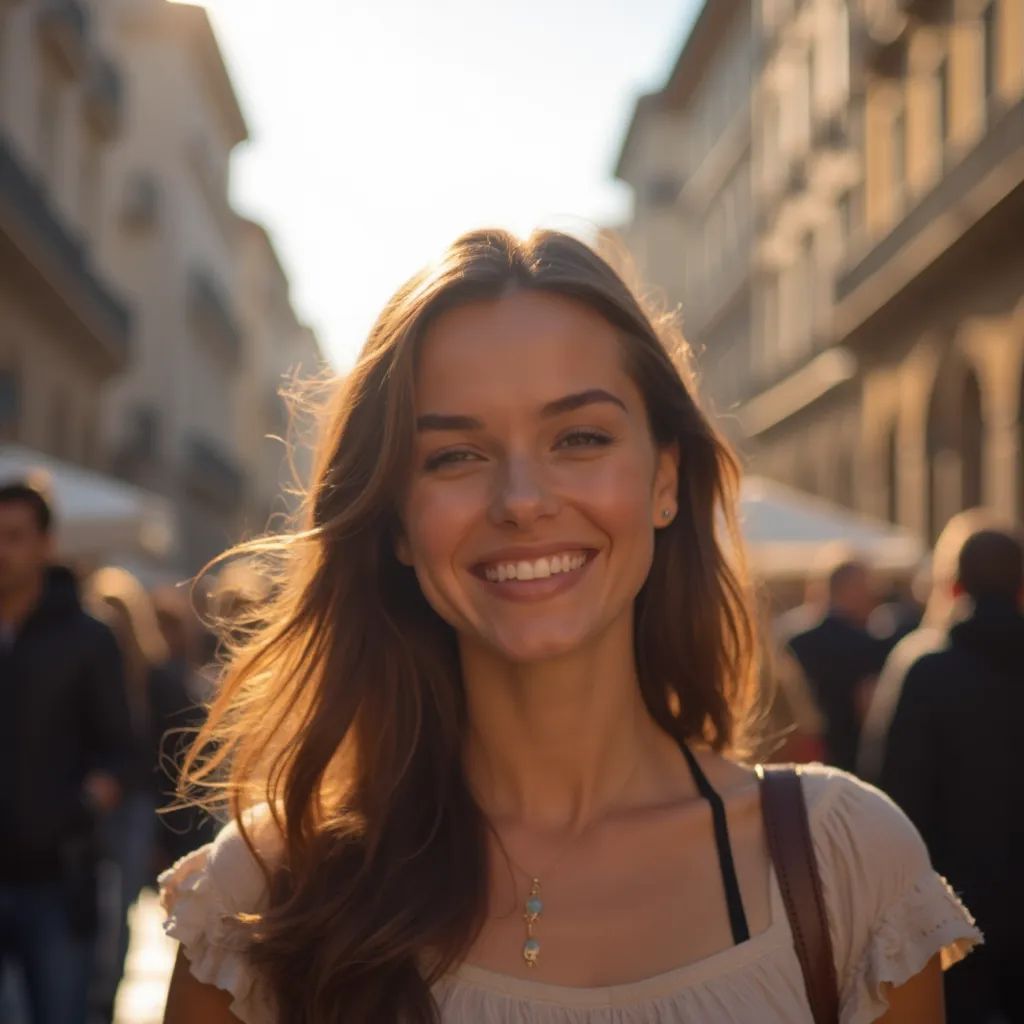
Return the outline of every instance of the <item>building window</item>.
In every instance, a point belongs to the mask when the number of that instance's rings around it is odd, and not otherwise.
[[[800,346],[805,349],[811,347],[816,323],[817,295],[817,276],[814,253],[815,239],[812,232],[807,232],[801,240],[799,286],[804,293],[793,298],[799,304],[800,338]]]
[[[891,123],[890,148],[891,168],[891,185],[894,216],[903,209],[906,194],[906,114],[902,106],[893,112]]]
[[[982,59],[982,82],[983,98],[986,117],[991,101],[998,91],[998,9],[996,0],[989,0],[982,14],[982,44],[983,48]]]
[[[845,253],[850,241],[852,233],[852,191],[848,189],[839,196],[837,202],[838,227],[839,231],[840,252]]]
[[[19,375],[16,369],[12,367],[0,368],[0,438],[10,441],[18,439],[21,399]]]
[[[939,155],[939,165],[941,171],[945,165],[946,151],[950,133],[950,102],[949,69],[948,58],[943,58],[937,66],[935,74],[936,116],[936,137]]]
[[[44,66],[40,69],[37,118],[39,160],[50,183],[54,180],[57,171],[58,155],[61,85],[54,73]]]
[[[779,321],[779,276],[773,273],[765,282],[762,292],[760,333],[761,341],[758,363],[758,369],[760,373],[767,376],[773,372],[778,349]]]
[[[836,18],[836,33],[834,38],[835,54],[835,84],[839,100],[844,106],[849,98],[850,84],[850,69],[849,12],[846,3],[839,3]]]
[[[102,160],[99,141],[94,138],[88,137],[83,140],[81,158],[80,183],[80,220],[92,241],[98,241],[97,236],[102,220],[101,164]]]
[[[65,458],[70,455],[71,423],[71,414],[69,396],[59,388],[53,395],[51,406],[50,431],[50,450],[55,456]]]

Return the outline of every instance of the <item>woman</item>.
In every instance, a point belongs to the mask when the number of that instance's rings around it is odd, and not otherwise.
[[[655,327],[614,272],[581,242],[545,231],[521,242],[498,230],[469,234],[393,296],[338,395],[319,455],[304,531],[284,541],[285,567],[265,624],[233,656],[201,742],[210,753],[190,766],[193,782],[216,776],[231,798],[234,824],[164,877],[169,932],[183,943],[168,999],[167,1022],[492,1022],[701,1021],[779,1024],[810,1020],[797,961],[766,850],[755,775],[740,762],[752,709],[753,633],[735,528],[736,464],[695,403],[689,371],[673,366],[669,326]],[[940,960],[956,961],[979,937],[967,914],[931,868],[917,833],[885,797],[841,773],[820,768],[803,779],[829,909],[846,1024],[878,1020],[933,1024],[941,1019]],[[730,842],[717,844],[704,791],[724,802]]]

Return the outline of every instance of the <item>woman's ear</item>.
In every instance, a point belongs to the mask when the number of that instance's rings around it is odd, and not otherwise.
[[[396,534],[393,541],[393,547],[396,557],[401,564],[412,567],[413,561],[409,544],[408,539],[403,531]]]
[[[678,511],[678,496],[680,456],[678,442],[674,442],[658,449],[653,494],[653,520],[655,528],[666,526],[673,521]]]

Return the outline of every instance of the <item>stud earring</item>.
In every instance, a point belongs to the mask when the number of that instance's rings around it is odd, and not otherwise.
[[[670,509],[666,508],[661,511],[662,519],[669,519],[671,515]]]

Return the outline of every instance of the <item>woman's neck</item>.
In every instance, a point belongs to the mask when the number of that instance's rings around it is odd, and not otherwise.
[[[547,831],[580,831],[607,812],[655,796],[680,754],[674,743],[651,718],[640,693],[631,637],[610,637],[588,649],[557,660],[526,664],[512,664],[481,648],[462,648],[462,661],[469,719],[465,753],[467,776],[478,801],[492,822],[513,821]]]

